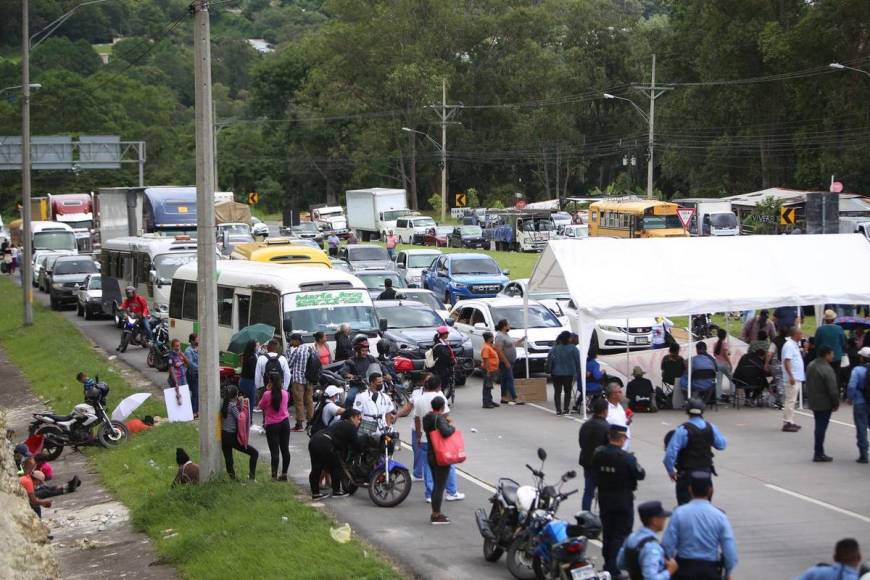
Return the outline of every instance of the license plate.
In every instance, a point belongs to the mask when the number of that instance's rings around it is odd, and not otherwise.
[[[634,340],[635,344],[649,344],[649,338],[645,337],[636,337]]]
[[[592,580],[598,578],[598,575],[593,566],[586,566],[582,568],[573,569],[571,572],[571,576],[572,580]]]

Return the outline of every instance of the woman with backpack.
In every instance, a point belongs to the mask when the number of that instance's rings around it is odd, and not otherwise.
[[[252,339],[247,343],[243,352],[240,358],[241,366],[241,370],[239,382],[239,389],[241,393],[248,401],[248,405],[250,409],[254,409],[256,402],[256,394],[255,375],[258,359],[259,343]]]
[[[258,405],[264,414],[264,423],[267,442],[270,451],[272,480],[287,481],[287,474],[290,462],[290,452],[289,448],[290,430],[288,404],[289,393],[283,390],[281,376],[272,373],[269,377],[269,387],[265,392]],[[277,474],[279,457],[279,451],[282,462],[281,476]]]
[[[435,343],[432,349],[434,364],[430,369],[432,373],[438,376],[441,381],[442,389],[448,399],[452,402],[453,398],[454,384],[454,371],[456,364],[456,358],[454,353],[447,340],[449,335],[449,328],[445,325],[441,325],[437,329],[434,339]]]
[[[223,396],[220,414],[221,420],[221,446],[227,472],[231,479],[236,479],[232,452],[236,450],[249,456],[249,480],[255,481],[256,467],[259,455],[257,449],[247,444],[247,432],[243,432],[240,437],[239,428],[247,430],[247,421],[239,421],[242,415],[243,401],[236,386],[231,384],[226,389]]]

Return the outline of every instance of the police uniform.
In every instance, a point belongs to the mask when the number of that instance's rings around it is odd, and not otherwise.
[[[386,415],[395,411],[395,406],[390,396],[382,391],[372,392],[371,390],[367,390],[357,395],[353,404],[353,408],[361,412],[364,423],[369,423],[376,422],[377,426],[374,432],[380,434],[386,430],[387,426]]]
[[[605,561],[605,568],[613,577],[618,577],[617,557],[620,547],[631,532],[633,525],[633,510],[634,492],[637,487],[637,482],[645,478],[645,471],[639,465],[635,457],[611,442],[597,450],[592,459],[593,472],[597,482],[600,513],[603,535],[603,554]],[[623,433],[627,431],[626,427],[619,425],[611,425],[611,430]]]
[[[668,444],[663,462],[669,474],[676,474],[676,497],[679,505],[683,505],[691,501],[690,486],[690,473],[703,472],[715,474],[712,449],[724,450],[728,442],[715,425],[703,419],[704,402],[693,400],[688,405],[689,420],[675,429],[674,433]]]
[[[628,571],[630,580],[667,580],[671,577],[666,566],[666,559],[664,550],[658,541],[655,532],[650,528],[643,526],[629,536],[620,550],[617,560],[618,567]],[[650,501],[638,505],[638,515],[642,521],[655,517],[667,518],[672,514],[665,510],[660,501]]]

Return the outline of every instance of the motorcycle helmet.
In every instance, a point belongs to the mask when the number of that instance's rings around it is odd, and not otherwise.
[[[130,298],[134,295],[136,291],[135,287],[131,285],[132,286],[127,286],[125,289],[125,293],[128,298]]]
[[[259,236],[268,237],[269,233],[269,230],[267,225],[261,222],[255,224],[252,228],[252,236]]]
[[[538,495],[535,487],[529,486],[520,486],[517,492],[517,506],[519,511],[524,512],[528,512],[532,507]]]
[[[390,348],[388,344],[387,344],[383,341],[379,341],[376,346],[379,355],[384,356],[389,353]]]
[[[594,514],[588,511],[582,511],[575,514],[575,518],[577,530],[575,535],[581,535],[591,539],[597,538],[601,534],[602,526],[600,518]]]
[[[414,366],[413,361],[405,357],[398,356],[393,360],[394,366],[395,371],[399,373],[405,373],[414,371]]]
[[[357,334],[353,339],[352,343],[355,351],[361,348],[369,348],[369,344],[367,335],[362,334]]]

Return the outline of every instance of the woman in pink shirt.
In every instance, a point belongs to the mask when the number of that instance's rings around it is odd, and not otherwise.
[[[734,394],[734,386],[732,374],[732,365],[730,359],[730,347],[727,338],[727,332],[720,328],[717,332],[717,341],[714,346],[713,350],[717,368],[715,391],[717,400],[722,396],[722,389],[723,377],[727,377],[731,387],[732,397]]]
[[[269,388],[263,395],[258,405],[264,414],[264,423],[267,441],[271,457],[271,472],[273,480],[286,481],[290,462],[289,440],[290,436],[290,428],[288,406],[288,393],[282,387],[283,382],[279,374],[274,373],[269,376]],[[279,451],[282,462],[281,476],[277,474],[278,467]]]
[[[319,357],[322,366],[326,366],[332,362],[332,357],[325,334],[321,331],[313,333],[314,341],[314,347],[316,352]]]

